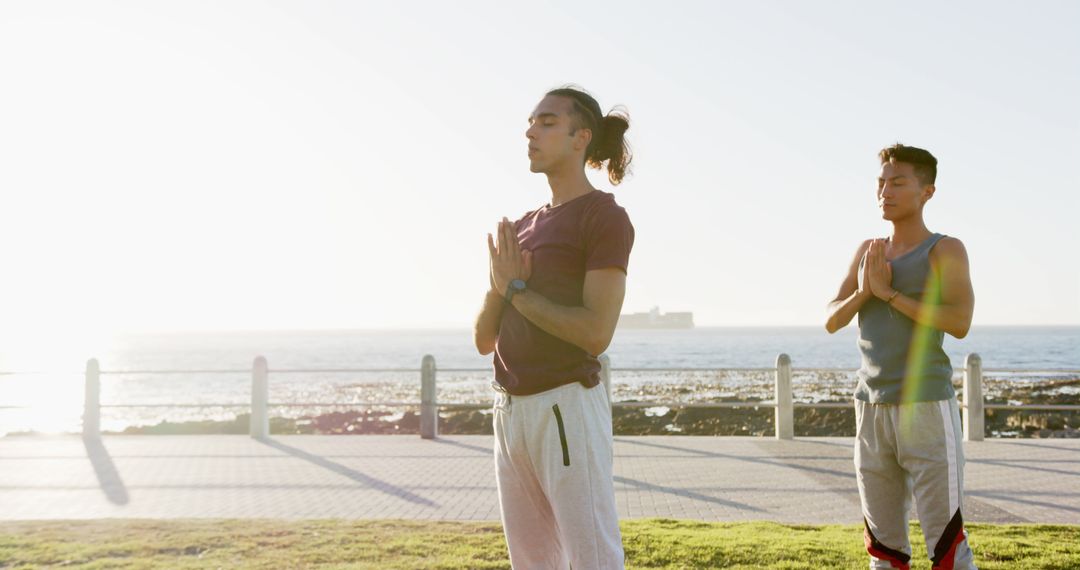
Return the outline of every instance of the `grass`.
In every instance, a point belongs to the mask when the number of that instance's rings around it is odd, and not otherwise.
[[[494,523],[397,521],[151,520],[102,520],[0,523],[0,569],[51,568],[106,569],[278,569],[295,568],[346,569],[510,569],[500,525]],[[815,526],[768,523],[710,523],[663,519],[643,519],[622,522],[628,568],[700,568],[777,569],[866,568],[860,526],[823,525]],[[969,539],[981,569],[1080,569],[1080,526],[1026,525],[976,525],[969,526]],[[914,568],[929,568],[917,524],[912,526]]]

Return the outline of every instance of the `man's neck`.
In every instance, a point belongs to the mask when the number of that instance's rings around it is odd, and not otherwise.
[[[921,215],[899,220],[893,221],[893,232],[891,238],[892,243],[901,247],[917,245],[929,237],[931,233],[926,227]]]
[[[548,182],[552,192],[551,207],[557,206],[584,195],[594,190],[587,178],[583,169],[575,169],[564,173],[551,172],[547,174]]]

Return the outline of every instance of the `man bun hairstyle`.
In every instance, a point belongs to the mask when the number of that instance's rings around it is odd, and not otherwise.
[[[572,134],[579,128],[589,129],[592,133],[592,138],[585,152],[585,163],[592,168],[602,169],[607,161],[608,180],[614,185],[618,185],[629,172],[629,166],[632,160],[632,153],[629,145],[624,136],[629,127],[629,118],[624,108],[615,107],[607,115],[603,114],[597,101],[589,94],[577,86],[569,85],[548,91],[547,95],[561,96],[570,99],[573,104],[573,121]]]
[[[937,159],[927,150],[911,146],[908,146],[898,143],[881,150],[879,156],[882,165],[891,161],[911,164],[917,177],[923,185],[930,185],[935,184],[937,171]]]

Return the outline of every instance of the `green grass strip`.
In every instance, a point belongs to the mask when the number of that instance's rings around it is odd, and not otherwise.
[[[99,569],[306,569],[510,569],[499,523],[398,521],[394,520],[358,521],[329,520],[293,521],[257,520],[101,520],[0,523],[0,569],[52,568]],[[643,519],[622,522],[628,568],[700,568],[777,569],[865,568],[868,561],[863,550],[861,525],[789,525],[773,523],[712,523],[663,519]],[[969,541],[983,570],[1028,568],[1061,569],[1080,568],[1080,525],[969,525]],[[930,568],[917,524],[912,525],[913,568]]]

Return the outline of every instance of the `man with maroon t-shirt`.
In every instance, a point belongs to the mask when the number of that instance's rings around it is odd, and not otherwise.
[[[494,412],[496,468],[501,514],[513,568],[623,569],[623,553],[613,490],[613,448],[610,403],[601,382],[598,357],[612,340],[624,297],[627,265],[635,234],[625,210],[617,205],[612,195],[592,188],[583,166],[602,168],[606,162],[610,182],[621,183],[631,157],[623,136],[629,125],[624,114],[604,114],[593,97],[573,87],[550,91],[531,114],[528,131],[530,171],[546,174],[552,194],[551,202],[513,222],[504,218],[498,225],[495,238],[488,234],[491,285],[475,327],[475,343],[482,355],[494,352],[495,388],[498,392]]]

